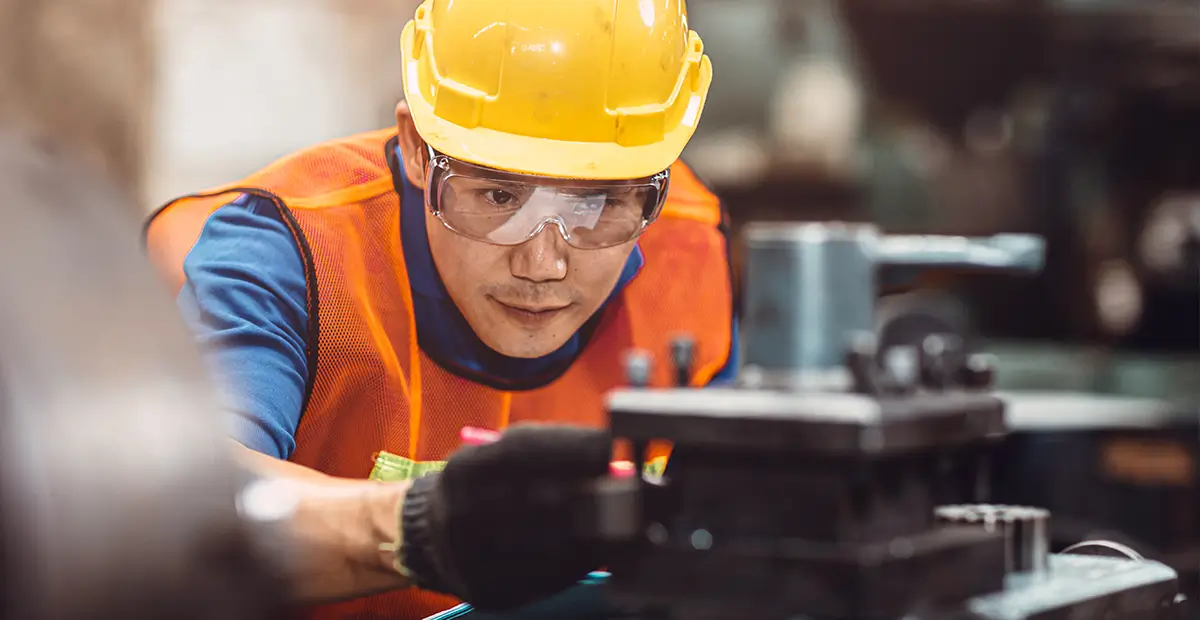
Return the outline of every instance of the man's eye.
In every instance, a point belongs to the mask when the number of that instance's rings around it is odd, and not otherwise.
[[[502,190],[485,190],[483,194],[486,200],[496,206],[511,206],[516,200],[516,196],[509,192]]]
[[[575,210],[580,211],[593,210],[605,207],[606,201],[604,196],[581,196],[574,198],[573,203]]]

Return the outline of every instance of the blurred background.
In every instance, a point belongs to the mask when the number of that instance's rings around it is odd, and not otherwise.
[[[1196,421],[1200,407],[1200,4],[1193,0],[689,0],[690,18],[715,66],[715,81],[700,129],[684,157],[727,203],[735,231],[750,220],[872,220],[888,232],[981,235],[1003,232],[1040,233],[1049,243],[1046,269],[1034,278],[945,273],[889,276],[938,300],[929,311],[954,322],[999,356],[999,383],[1006,389],[1082,393],[1137,399],[1110,428],[1147,427],[1134,443],[1087,443],[1072,453],[1051,437],[1052,452],[1031,450],[1019,462],[1032,469],[1058,461],[1094,471],[1107,495],[1087,495],[1073,473],[1046,498],[1016,497],[1090,520],[1078,528],[1114,527],[1191,569],[1200,566],[1196,505]],[[173,196],[239,178],[277,157],[314,142],[392,124],[392,106],[401,95],[398,35],[417,4],[414,0],[0,0],[0,110],[68,139],[121,179],[144,212]],[[1190,444],[1152,443],[1168,437],[1191,437]],[[1143,411],[1170,412],[1147,423]],[[1152,504],[1156,521],[1137,512]]]
[[[930,0],[691,0],[690,20],[703,37],[717,74],[701,127],[684,156],[728,204],[735,226],[758,219],[870,219],[891,232],[955,233],[1034,232],[1048,237],[1051,256],[1044,275],[1034,280],[973,276],[970,282],[943,277],[931,285],[962,297],[987,336],[1056,344],[1063,355],[1088,345],[1146,354],[1164,362],[1200,350],[1200,278],[1195,247],[1200,228],[1200,59],[1197,53],[1197,3],[1189,1],[1046,0],[964,1]],[[0,0],[0,89],[2,105],[19,107],[100,154],[147,211],[170,197],[236,179],[281,155],[314,142],[391,124],[393,103],[401,96],[397,37],[418,2],[407,0]],[[1122,372],[1118,389],[1163,390],[1179,373],[1167,372],[1143,388]],[[1069,365],[1049,363],[1066,373],[1055,381],[1088,382]],[[1200,390],[1182,379],[1170,389]]]

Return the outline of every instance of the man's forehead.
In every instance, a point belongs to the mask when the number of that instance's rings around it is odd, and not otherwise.
[[[479,181],[502,182],[509,184],[560,188],[565,193],[593,193],[597,191],[605,191],[611,193],[632,191],[652,184],[652,179],[644,178],[621,180],[596,180],[563,178],[513,173],[484,167],[447,157],[449,171],[457,176]]]

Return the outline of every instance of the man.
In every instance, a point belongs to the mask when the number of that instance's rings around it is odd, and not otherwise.
[[[425,0],[403,32],[405,101],[396,107],[396,128],[323,144],[284,158],[239,183],[170,203],[147,224],[147,249],[234,392],[239,456],[255,471],[303,482],[295,532],[303,559],[297,595],[309,601],[359,598],[313,610],[318,617],[422,617],[455,604],[445,593],[490,608],[510,608],[561,590],[604,562],[599,550],[571,529],[572,507],[586,480],[605,474],[612,443],[604,427],[603,395],[622,383],[622,358],[629,349],[644,349],[664,359],[672,334],[687,331],[697,340],[694,386],[728,377],[736,348],[727,246],[719,203],[677,159],[696,127],[712,76],[699,36],[689,30],[683,0]],[[512,429],[495,444],[456,451],[463,426],[498,430],[518,422],[558,422]],[[671,383],[669,364],[660,361],[652,373],[655,386]]]

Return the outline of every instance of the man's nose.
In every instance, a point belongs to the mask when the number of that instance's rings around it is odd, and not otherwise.
[[[533,238],[521,245],[514,248],[510,255],[510,272],[515,277],[534,282],[553,281],[565,279],[567,272],[567,258],[568,246],[558,226],[554,222],[549,222]]]

